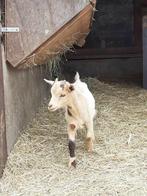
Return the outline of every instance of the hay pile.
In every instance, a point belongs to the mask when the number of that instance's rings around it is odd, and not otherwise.
[[[54,113],[48,113],[46,104],[42,107],[37,117],[23,134],[21,135],[9,157],[3,177],[1,181],[0,192],[0,196],[48,196],[67,195],[80,196],[85,195],[94,196],[99,195],[103,196],[114,195],[139,195],[137,196],[147,195],[147,92],[138,86],[121,84],[112,84],[110,85],[102,83],[94,79],[86,79],[96,99],[96,106],[98,113],[95,122],[95,128],[96,140],[94,152],[91,154],[87,153],[84,146],[85,130],[78,132],[77,144],[76,152],[78,161],[76,169],[68,169],[68,156],[66,123],[63,115],[63,111],[59,111]]]

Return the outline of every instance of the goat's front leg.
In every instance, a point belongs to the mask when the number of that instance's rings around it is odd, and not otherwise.
[[[95,141],[95,137],[93,127],[93,119],[89,120],[86,124],[87,132],[86,141],[86,145],[88,152],[92,152],[93,150],[93,142]]]
[[[76,167],[76,163],[75,148],[76,145],[75,144],[76,130],[76,125],[72,123],[68,125],[68,139],[69,139],[68,143],[70,158],[69,163],[69,167],[73,166]]]

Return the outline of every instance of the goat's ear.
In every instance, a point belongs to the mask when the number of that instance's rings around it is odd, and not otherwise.
[[[80,80],[80,76],[78,72],[76,72],[75,79],[75,81]]]
[[[54,81],[50,80],[44,79],[45,82],[51,85],[53,85]]]
[[[56,78],[55,81],[56,83],[58,80],[58,78]]]
[[[69,92],[73,91],[75,89],[73,85],[71,83],[69,87]]]

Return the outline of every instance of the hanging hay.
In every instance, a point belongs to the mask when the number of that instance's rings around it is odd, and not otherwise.
[[[73,34],[72,34],[69,40],[68,38],[65,42],[58,44],[58,48],[56,45],[56,48],[52,49],[53,48],[48,48],[48,45],[42,49],[41,47],[38,53],[36,53],[34,52],[33,54],[29,56],[23,61],[22,60],[22,64],[20,64],[20,68],[33,68],[34,66],[38,66],[40,64],[45,64],[49,66],[49,67],[56,68],[55,66],[59,66],[58,65],[61,60],[63,55],[65,57],[66,52],[75,52],[74,47],[74,45],[78,45],[79,41],[78,42],[78,37],[79,35],[85,37],[89,34],[87,33],[83,33],[77,32]],[[43,54],[42,56],[42,52],[44,52]],[[37,62],[39,63],[36,63]]]
[[[46,65],[47,67],[48,65],[50,76],[53,79],[55,79],[56,77],[61,78],[62,78],[62,75],[60,65],[63,58],[66,60],[67,60],[66,57],[66,53],[69,52],[75,52],[74,45],[75,44],[77,44],[77,42],[75,38],[74,37],[73,35],[72,40],[69,41],[68,44],[62,44],[62,46],[55,56],[54,56],[51,58],[47,60]]]
[[[96,139],[94,151],[91,155],[86,151],[84,146],[85,130],[79,131],[76,143],[77,168],[68,169],[68,153],[66,124],[62,110],[53,113],[47,112],[47,103],[43,106],[37,116],[28,128],[22,133],[9,156],[3,177],[1,180],[0,193],[1,196],[37,196],[78,195],[100,195],[104,196],[111,195],[140,195],[138,196],[147,195],[147,92],[138,86],[121,84],[113,84],[109,85],[98,81],[90,78],[86,80],[96,99],[97,116],[95,120],[95,131]]]

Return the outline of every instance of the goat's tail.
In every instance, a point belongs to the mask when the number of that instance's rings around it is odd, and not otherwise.
[[[80,80],[80,76],[78,72],[76,72],[75,79],[75,81]]]

